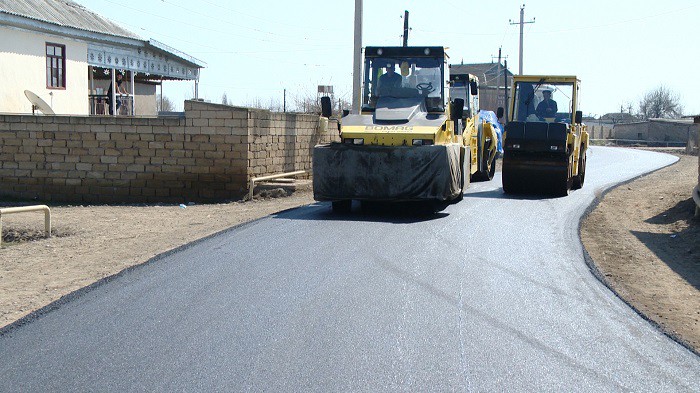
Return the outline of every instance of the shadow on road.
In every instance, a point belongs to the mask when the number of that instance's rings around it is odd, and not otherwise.
[[[497,188],[499,189],[478,192],[468,193],[464,194],[464,198],[493,199],[518,200],[531,200],[554,199],[561,198],[558,196],[552,196],[554,195],[538,192],[530,192],[511,194],[505,194],[502,188]]]
[[[333,213],[330,202],[317,202],[304,208],[284,211],[271,216],[274,218],[298,220],[348,221],[359,222],[381,222],[402,224],[429,221],[448,217],[448,213],[440,211],[436,212],[434,207],[428,203],[410,202],[367,202],[361,203],[353,201],[352,211],[348,213]]]
[[[633,231],[631,233],[670,268],[696,289],[700,289],[700,241],[700,220],[693,218],[695,205],[691,197],[679,203],[667,210],[645,221],[651,224],[667,226],[669,230],[673,231],[674,224],[678,223],[678,227],[683,229],[672,234],[666,233],[656,233]]]

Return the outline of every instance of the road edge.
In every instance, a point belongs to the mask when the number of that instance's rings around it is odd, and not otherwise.
[[[594,199],[589,205],[581,216],[578,225],[578,233],[579,241],[581,245],[585,262],[592,274],[619,299],[634,311],[638,315],[653,326],[657,330],[700,358],[700,352],[676,334],[668,330],[640,310],[618,292],[611,284],[611,283],[600,270],[583,243],[581,235],[583,224],[590,214],[595,210],[606,195],[617,188],[633,182],[640,178],[677,164],[681,158],[670,153],[661,153],[671,155],[679,159],[671,163],[639,175],[620,183],[612,185],[601,191],[600,194],[594,192]]]
[[[16,329],[40,319],[52,312],[59,309],[64,305],[79,298],[84,295],[124,275],[129,274],[150,264],[174,254],[182,251],[213,238],[224,234],[253,224],[259,221],[284,212],[312,205],[306,203],[295,207],[287,208],[276,211],[262,217],[259,217],[215,232],[195,240],[162,252],[154,256],[143,262],[127,267],[116,273],[102,278],[84,287],[77,289],[42,307],[0,328],[0,337],[9,335]]]

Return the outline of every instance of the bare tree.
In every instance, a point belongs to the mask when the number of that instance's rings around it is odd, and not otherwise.
[[[639,116],[644,119],[655,118],[678,118],[682,116],[683,109],[680,103],[680,98],[678,93],[672,91],[662,85],[657,88],[646,93],[639,103]]]
[[[321,113],[321,107],[320,98],[315,94],[310,93],[306,95],[298,95],[293,98],[294,103],[297,112],[319,114]],[[351,109],[351,105],[349,101],[342,99],[336,99],[334,95],[330,95],[333,116],[342,116],[342,111],[346,109]]]
[[[221,103],[224,105],[231,105],[231,102],[228,100],[226,92],[224,92],[221,99]]]
[[[166,96],[161,96],[159,93],[156,97],[156,107],[158,112],[169,112],[174,111],[175,106],[173,102]]]
[[[315,95],[307,94],[309,95],[295,95],[292,99],[297,112],[306,113],[321,113],[321,107],[320,102]]]
[[[247,100],[245,106],[249,108],[264,109],[266,109],[264,103],[263,105],[263,101],[258,97],[255,97],[255,98]]]
[[[255,98],[247,100],[245,106],[249,108],[263,109],[272,111],[273,112],[282,112],[282,105],[278,99],[270,97],[268,103],[266,104],[263,99],[259,97],[255,97]]]
[[[283,110],[283,106],[280,102],[280,100],[272,97],[270,97],[269,103],[266,109],[267,109],[274,112],[282,112]]]

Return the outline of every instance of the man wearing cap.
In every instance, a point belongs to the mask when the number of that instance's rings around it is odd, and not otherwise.
[[[543,96],[544,100],[537,105],[536,111],[536,115],[541,118],[551,118],[555,117],[558,110],[556,101],[551,99],[552,95],[552,90],[543,90]]]
[[[394,65],[393,63],[388,63],[386,67],[386,73],[382,74],[378,79],[377,92],[379,96],[386,95],[394,88],[401,87],[402,83],[402,76],[395,72]]]

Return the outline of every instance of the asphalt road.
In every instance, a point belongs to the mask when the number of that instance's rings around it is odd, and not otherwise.
[[[295,209],[239,227],[132,270],[69,301],[0,337],[0,391],[571,391],[700,391],[700,358],[657,331],[596,280],[585,263],[578,235],[578,219],[600,189],[673,162],[675,157],[642,151],[594,148],[590,151],[586,186],[565,198],[507,197],[501,192],[499,175],[489,183],[474,183],[463,201],[434,216],[411,214],[409,206],[383,214],[356,212],[348,216],[333,216],[327,203]]]

